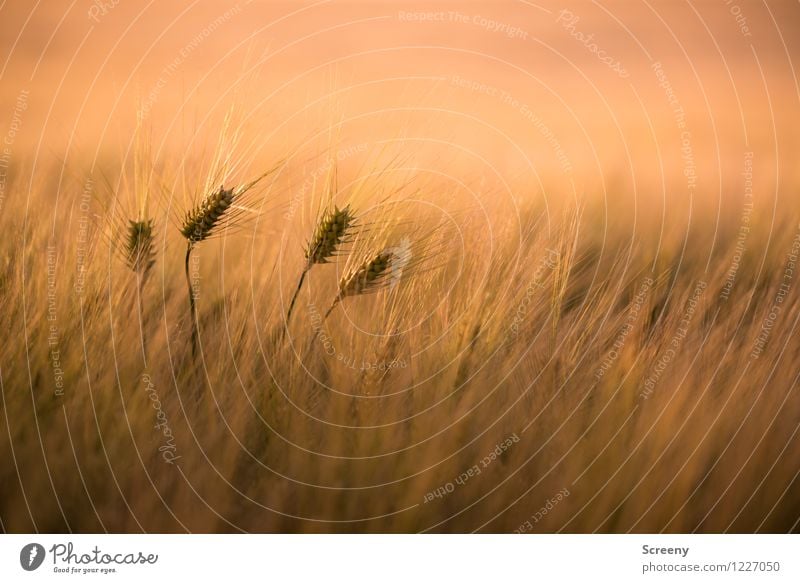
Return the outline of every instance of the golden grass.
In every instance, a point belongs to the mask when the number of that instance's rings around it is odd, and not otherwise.
[[[285,291],[271,274],[282,269],[294,284],[303,244],[291,238],[286,265],[277,264],[281,232],[307,232],[298,215],[248,239],[230,232],[204,248],[197,317],[202,359],[196,364],[180,328],[185,316],[181,236],[172,228],[159,240],[141,322],[128,316],[124,264],[90,245],[100,237],[91,227],[85,238],[76,231],[76,217],[55,216],[55,224],[12,219],[25,214],[23,196],[9,196],[0,221],[5,235],[0,244],[0,324],[8,335],[0,350],[2,399],[0,519],[7,531],[441,531],[623,532],[628,531],[797,531],[800,512],[797,384],[799,283],[789,271],[799,231],[787,212],[779,225],[755,214],[741,263],[735,263],[738,224],[726,221],[716,233],[672,223],[661,239],[619,216],[613,230],[603,228],[600,206],[590,198],[578,209],[523,209],[514,228],[485,229],[469,213],[458,220],[458,234],[435,244],[437,269],[419,271],[403,285],[345,302],[323,330],[319,316],[338,293],[365,288],[371,275],[331,266],[319,270],[286,337],[263,335],[283,319]],[[43,186],[31,192],[29,217],[45,216],[49,193]],[[570,494],[544,514],[539,511],[564,488]],[[147,337],[147,357],[131,347]],[[27,182],[20,177],[8,185],[19,192]],[[408,221],[398,220],[392,232],[400,235]],[[82,185],[75,184],[66,195],[78,198]],[[439,220],[417,214],[416,222]]]

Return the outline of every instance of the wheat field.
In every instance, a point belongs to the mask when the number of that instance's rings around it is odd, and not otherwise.
[[[800,227],[785,216],[767,233],[755,228],[747,234],[748,245],[774,248],[760,263],[738,252],[739,225],[721,225],[712,252],[708,233],[636,244],[600,231],[596,209],[584,206],[544,210],[534,205],[520,210],[519,223],[490,235],[470,211],[452,215],[456,223],[445,242],[422,249],[428,268],[401,273],[396,287],[341,300],[341,309],[323,318],[349,257],[374,243],[375,224],[403,211],[384,197],[373,212],[372,229],[362,226],[339,258],[310,270],[292,321],[285,317],[295,279],[303,270],[302,241],[281,236],[280,230],[313,231],[315,214],[291,216],[279,201],[291,188],[277,178],[258,197],[272,206],[246,226],[198,245],[189,274],[197,307],[198,351],[194,354],[179,226],[155,212],[150,271],[140,288],[136,271],[119,256],[107,212],[90,196],[55,225],[12,220],[26,214],[22,204],[46,205],[44,191],[6,199],[3,215],[2,327],[11,333],[2,347],[4,449],[2,518],[6,529],[55,531],[498,531],[783,531],[797,529],[797,426],[798,299],[793,280],[800,244]],[[426,217],[397,220],[393,230],[418,232]],[[81,202],[86,186],[76,181],[72,197]],[[321,198],[362,190],[344,187]],[[431,232],[446,231],[449,225],[434,223]],[[486,261],[469,261],[488,248]],[[767,221],[747,212],[754,226]]]
[[[552,82],[587,125],[565,131],[544,91],[513,85],[523,105],[497,99],[491,67],[463,73],[450,53],[437,64],[424,41],[385,83],[396,90],[373,93],[347,66],[320,67],[320,96],[303,83],[290,89],[289,98],[258,101],[289,65],[279,59],[253,74],[262,46],[241,41],[241,7],[216,19],[207,5],[173,42],[187,44],[206,22],[219,22],[202,44],[174,65],[206,72],[200,56],[223,54],[225,75],[242,73],[217,92],[185,89],[170,68],[161,94],[129,96],[127,81],[105,79],[86,98],[52,114],[64,125],[55,129],[38,98],[57,85],[34,76],[29,93],[4,90],[4,105],[18,104],[23,127],[10,158],[3,157],[0,199],[0,525],[4,532],[800,532],[800,183],[796,159],[795,86],[764,59],[768,83],[784,89],[768,109],[754,84],[743,91],[747,144],[732,138],[740,113],[730,97],[711,96],[713,134],[697,94],[690,98],[688,68],[681,75],[664,61],[694,131],[690,145],[677,130],[660,67],[626,65],[652,85],[635,98],[659,105],[635,120],[634,96],[603,87],[614,71],[593,60],[583,68],[605,74],[601,85],[627,134],[620,142],[590,92],[575,92],[569,70]],[[106,14],[96,11],[97,34],[111,48],[115,28],[132,21],[123,3]],[[483,7],[497,19],[539,30],[508,8]],[[496,32],[462,27],[447,37],[453,45]],[[736,72],[738,30],[719,38]],[[80,96],[93,56],[63,90]],[[310,71],[309,54],[268,49]],[[409,71],[448,73],[420,89]],[[343,51],[380,44],[380,34],[363,34]],[[365,52],[364,76],[389,57]],[[408,25],[404,12],[388,32],[434,29]],[[572,33],[558,41],[586,60]],[[512,148],[498,137],[522,127]],[[360,87],[358,96],[337,94],[339,86]],[[524,42],[507,27],[504,43]],[[701,72],[722,70],[697,59]]]

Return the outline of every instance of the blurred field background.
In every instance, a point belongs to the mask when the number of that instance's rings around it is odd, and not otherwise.
[[[1,408],[0,520],[4,531],[558,532],[796,532],[800,515],[798,284],[799,213],[797,38],[800,10],[798,3],[498,2],[119,2],[4,2],[0,7],[0,225]],[[343,262],[313,270],[290,325],[283,320],[331,167],[337,169],[336,202],[347,203],[359,185],[358,210],[388,202],[403,224],[447,233],[431,260],[438,268],[375,296],[350,298],[318,333],[317,312],[328,308]],[[244,182],[282,161],[281,172],[260,187],[249,224],[197,247],[201,359],[191,358],[179,217],[205,190],[215,153],[233,160],[226,186]],[[109,219],[129,216],[141,191],[149,191],[157,236],[155,266],[144,290],[145,318],[138,320],[135,281],[107,241]],[[236,109],[237,139],[217,144],[230,108]]]

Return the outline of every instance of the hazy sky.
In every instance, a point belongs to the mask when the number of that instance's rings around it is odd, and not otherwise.
[[[256,156],[268,156],[298,142],[313,141],[316,133],[336,126],[339,148],[371,148],[386,141],[403,140],[405,149],[444,166],[515,177],[529,173],[579,189],[617,181],[629,188],[663,182],[713,193],[741,188],[740,171],[748,151],[763,182],[775,181],[775,163],[797,152],[798,88],[793,62],[797,58],[800,5],[795,2],[766,3],[741,1],[501,2],[246,2],[135,2],[127,0],[43,2],[14,0],[0,6],[2,70],[1,132],[13,134],[11,159],[59,157],[68,145],[73,155],[104,158],[128,146],[137,106],[142,107],[152,130],[154,149],[180,147],[187,134],[206,131],[235,100],[247,111],[246,141]]]

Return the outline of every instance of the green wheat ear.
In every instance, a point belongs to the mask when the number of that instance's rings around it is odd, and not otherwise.
[[[339,283],[339,289],[338,293],[323,319],[327,318],[338,304],[347,297],[368,294],[378,291],[391,284],[392,266],[395,256],[393,251],[383,250],[373,254],[370,258],[343,275]]]
[[[152,267],[155,263],[154,236],[154,224],[152,219],[147,220],[129,221],[125,250],[128,266],[142,278],[146,277]]]
[[[212,235],[220,220],[234,201],[234,189],[226,190],[221,186],[218,191],[207,196],[196,206],[188,211],[181,225],[181,234],[186,238],[190,245],[204,240]]]
[[[262,180],[279,169],[280,164],[271,169],[249,182],[233,188],[227,189],[223,186],[207,195],[195,206],[187,211],[185,216],[180,225],[180,232],[187,241],[187,248],[185,258],[185,273],[189,297],[192,337],[192,355],[197,356],[198,345],[197,314],[190,274],[190,258],[196,244],[220,232],[224,232],[237,224],[237,212],[242,213],[246,208],[241,206],[242,198]],[[235,201],[238,207],[233,207]]]
[[[318,222],[311,239],[307,245],[304,253],[306,262],[288,309],[286,318],[287,326],[290,319],[298,296],[308,271],[316,264],[325,264],[341,250],[341,245],[348,241],[348,236],[355,223],[355,214],[348,205],[341,209],[336,206],[323,212]]]
[[[318,223],[313,236],[306,248],[305,255],[307,262],[306,270],[315,264],[327,263],[329,259],[335,255],[346,238],[349,229],[353,224],[355,217],[349,206],[340,209],[335,206],[324,213]]]
[[[388,251],[380,251],[342,278],[339,285],[339,300],[349,296],[361,295],[377,291],[386,285],[391,271],[393,253]]]

